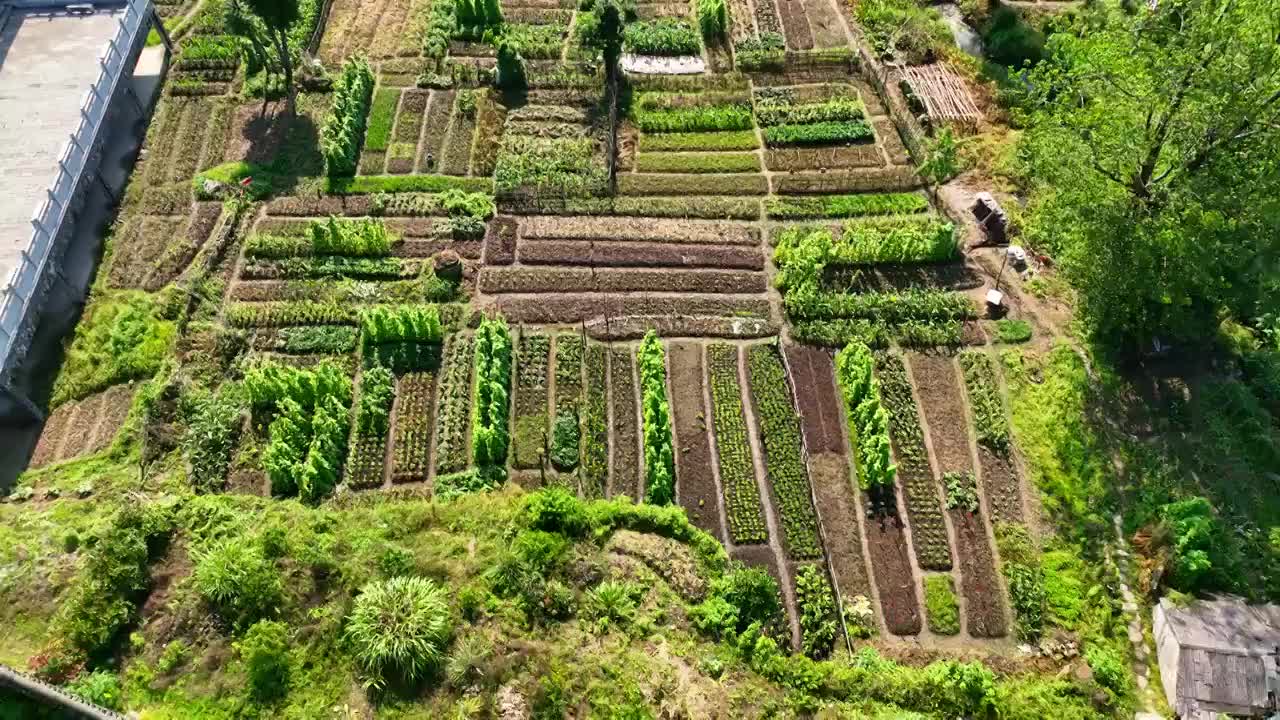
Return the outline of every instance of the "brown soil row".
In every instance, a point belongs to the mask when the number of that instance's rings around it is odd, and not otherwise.
[[[86,454],[91,454],[107,449],[125,423],[132,405],[135,387],[132,383],[114,386],[104,391],[96,430],[86,449]]]
[[[373,195],[319,195],[317,196],[293,196],[277,198],[269,202],[266,207],[266,216],[289,217],[310,217],[321,218],[329,215],[348,216],[365,216],[370,214],[373,206]]]
[[[445,239],[406,239],[397,244],[393,249],[393,254],[398,257],[417,258],[424,258],[433,256],[447,249],[456,252],[460,257],[470,260],[480,260],[483,254],[484,240],[466,240],[460,241]]]
[[[867,519],[866,528],[868,548],[871,564],[875,575],[881,611],[890,634],[902,636],[916,635],[920,633],[922,625],[905,533],[900,520],[896,515],[880,514]]]
[[[580,265],[603,267],[697,267],[760,270],[764,270],[764,257],[758,249],[743,247],[713,247],[694,245],[567,241],[544,241],[522,244],[519,253],[520,262],[525,264]]]
[[[804,0],[804,5],[814,39],[814,46],[821,49],[846,47],[849,42],[842,20],[832,3],[845,0]]]
[[[551,295],[529,295],[498,298],[494,305],[509,321],[537,324],[572,323],[606,317],[683,315],[768,318],[770,311],[769,300],[758,297],[699,296],[689,297],[654,296],[649,295],[561,294]]]
[[[156,291],[178,278],[186,269],[199,251],[209,239],[221,215],[221,202],[199,202],[194,205],[185,233],[177,238],[172,238],[171,242],[156,262],[143,285],[148,291]]]
[[[432,416],[434,403],[435,377],[431,372],[405,374],[397,377],[396,398],[394,405],[392,436],[393,437],[391,479],[395,483],[426,480],[430,468],[429,459],[432,440]]]
[[[718,493],[712,471],[704,398],[704,377],[701,345],[690,342],[670,344],[668,360],[668,380],[672,397],[672,407],[677,475],[677,494],[680,505],[684,507],[691,521],[700,528],[714,535],[723,543],[724,537],[719,520]]]
[[[640,476],[638,412],[632,353],[628,347],[615,347],[610,350],[610,375],[612,411],[612,466],[609,486],[611,496],[626,495],[634,499],[640,499]]]
[[[478,288],[481,292],[494,294],[567,292],[574,293],[607,292],[680,292],[721,294],[762,293],[768,288],[763,273],[740,271],[682,270],[540,267],[533,268],[517,267],[505,268],[483,268],[479,274]]]
[[[877,138],[884,149],[890,163],[897,166],[907,165],[909,161],[909,155],[894,124],[886,117],[874,120],[873,125]]]
[[[429,91],[413,89],[404,92],[396,117],[392,136],[394,142],[414,144],[415,148],[420,135],[430,95]],[[410,168],[412,168],[412,158],[410,158]]]
[[[968,423],[958,383],[959,379],[954,360],[951,356],[911,354],[908,359],[910,372],[918,393],[929,432],[930,443],[940,473],[959,472],[973,472]]]
[[[29,464],[30,468],[39,468],[56,461],[59,447],[63,442],[66,427],[74,409],[74,402],[61,406],[48,416]]]
[[[848,460],[844,454],[830,453],[819,453],[810,456],[811,475],[820,521],[823,525],[830,568],[843,601],[847,603],[858,594],[871,600],[873,594],[862,545],[861,528],[861,515],[850,473]]]
[[[923,288],[958,291],[969,290],[980,286],[984,280],[972,268],[961,262],[950,263],[903,265],[883,265],[866,268],[847,266],[830,267],[823,275],[822,282],[825,288],[850,292],[891,292]]]
[[[884,159],[875,145],[852,145],[824,148],[801,148],[769,149],[765,151],[765,162],[768,169],[775,172],[859,168],[876,168],[885,166]]]
[[[814,48],[814,39],[802,0],[777,0],[776,4],[780,14],[787,47],[791,50],[805,50]]]
[[[1020,523],[1024,521],[1019,482],[1016,471],[1008,459],[995,454],[979,444],[978,453],[983,487],[993,523],[1002,523],[1009,522]]]
[[[922,186],[922,181],[911,168],[890,167],[880,168],[852,169],[846,172],[834,173],[799,173],[774,176],[774,192],[778,194],[825,194],[914,190]]]
[[[102,392],[79,401],[64,432],[65,441],[58,455],[59,461],[81,456],[88,452],[95,432],[105,396]]]
[[[732,196],[763,196],[769,193],[768,178],[762,174],[686,174],[664,173],[625,173],[618,176],[618,194],[627,196],[727,195]]]
[[[418,171],[426,173],[439,172],[442,162],[442,152],[450,118],[452,114],[455,96],[455,91],[431,92],[422,139],[418,147]]]
[[[486,265],[509,265],[514,262],[517,243],[518,224],[514,218],[507,216],[500,216],[493,219],[488,225],[485,243],[484,261]]]
[[[699,317],[687,316],[632,315],[628,316],[585,321],[585,330],[591,338],[604,341],[638,339],[652,330],[661,337],[703,337],[737,339],[747,339],[776,336],[780,330],[779,324],[769,320],[754,318],[705,316]]]
[[[759,245],[759,231],[745,224],[656,218],[640,218],[617,216],[529,216],[520,218],[520,240],[550,239],[555,240],[600,240],[620,242],[674,242],[680,244]]]
[[[1007,636],[1008,630],[1003,598],[1004,594],[996,573],[993,553],[981,516],[961,509],[954,509],[949,512],[956,533],[957,551],[961,573],[961,586],[964,597],[968,633],[974,638],[997,638]]]
[[[846,423],[844,409],[834,381],[834,369],[831,356],[824,350],[810,346],[788,345],[785,350],[793,376],[797,394],[805,442],[810,453],[845,453]]]

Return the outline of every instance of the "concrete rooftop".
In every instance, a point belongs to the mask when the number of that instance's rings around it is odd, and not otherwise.
[[[100,8],[92,15],[71,15],[59,9],[13,9],[0,30],[0,289],[6,283],[31,239],[32,227],[30,221],[55,178],[58,158],[78,124],[81,101],[100,73],[99,59],[105,54],[109,40],[115,36],[124,7]]]

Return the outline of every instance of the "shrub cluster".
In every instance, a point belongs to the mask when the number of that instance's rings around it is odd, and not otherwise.
[[[635,22],[627,24],[624,31],[624,46],[628,52],[643,55],[671,56],[700,54],[701,48],[698,32],[686,21],[674,18],[661,18],[648,21]]]
[[[357,663],[366,677],[366,686],[381,689],[389,680],[398,679],[413,684],[443,660],[445,646],[453,627],[446,590],[427,578],[402,576],[366,584],[357,597],[347,623],[346,636],[352,646]]]
[[[674,498],[675,476],[670,411],[666,388],[665,353],[661,342],[654,332],[649,331],[638,348],[637,355],[642,397],[643,439],[647,502],[658,505],[671,503]]]
[[[360,399],[357,411],[356,427],[359,434],[369,436],[380,436],[387,433],[391,407],[394,396],[395,377],[389,369],[379,366],[375,366],[364,371],[361,378]]]
[[[281,575],[272,560],[267,558],[259,544],[243,542],[240,538],[229,538],[214,542],[211,546],[195,553],[194,583],[202,598],[230,623],[242,628],[277,612],[284,593]]]
[[[311,369],[306,370],[270,363],[255,366],[246,373],[245,386],[256,412],[275,413],[269,427],[270,442],[263,452],[263,465],[271,481],[273,492],[286,495],[297,493],[305,501],[317,501],[336,486],[347,443],[352,382],[338,367],[328,362],[323,362]]]
[[[506,320],[500,317],[483,319],[475,334],[475,399],[473,410],[472,450],[476,466],[505,466],[510,439],[508,424],[512,358],[512,344]]]
[[[359,56],[347,61],[340,77],[335,84],[332,106],[322,128],[321,144],[324,157],[326,174],[330,176],[349,176],[355,174],[359,153],[359,146],[365,130],[365,125],[374,86],[374,75],[367,61]]]
[[[874,359],[868,347],[858,343],[850,343],[835,356],[836,373],[856,443],[860,485],[865,491],[875,487],[890,487],[896,479],[896,466],[892,463],[888,430],[888,414],[881,402],[879,384],[873,375]]]
[[[696,10],[702,35],[710,41],[726,37],[729,25],[729,12],[725,0],[696,0]]]

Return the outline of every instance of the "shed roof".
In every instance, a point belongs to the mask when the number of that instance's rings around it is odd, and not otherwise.
[[[1169,627],[1180,646],[1247,655],[1261,655],[1275,652],[1280,645],[1280,605],[1249,605],[1240,600],[1227,598],[1218,599],[1197,601],[1185,607],[1176,607],[1166,599],[1161,602]]]
[[[1200,710],[1244,714],[1269,707],[1266,680],[1268,658],[1197,648],[1188,648],[1181,652],[1179,666],[1178,707],[1182,709],[1184,716],[1194,717],[1191,711]]]

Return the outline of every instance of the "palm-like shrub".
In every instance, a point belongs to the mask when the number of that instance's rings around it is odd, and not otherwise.
[[[421,680],[429,669],[438,665],[444,659],[444,647],[451,632],[452,624],[445,590],[430,580],[417,577],[398,577],[383,581],[374,581],[364,587],[349,618],[346,633],[368,687],[381,688],[391,676],[410,683]]]
[[[207,550],[197,554],[194,575],[195,585],[201,596],[226,619],[238,625],[250,623],[274,613],[283,597],[283,586],[279,572],[273,563],[266,558],[258,545],[224,540],[214,544]]]

